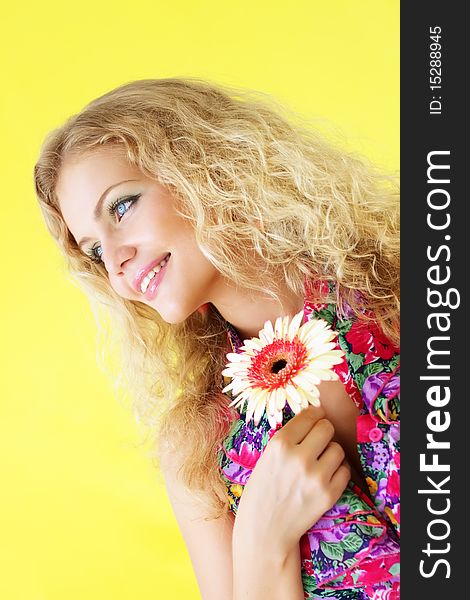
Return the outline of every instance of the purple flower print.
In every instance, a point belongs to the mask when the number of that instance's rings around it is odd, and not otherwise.
[[[389,373],[382,372],[380,373],[371,375],[365,379],[362,390],[364,401],[369,411],[379,394],[385,395],[387,399],[395,398],[398,394],[400,389],[400,379],[398,375],[394,375],[390,377]]]
[[[252,470],[251,470],[232,462],[225,467],[224,466],[223,473],[231,483],[239,484],[243,486],[246,484],[250,476],[251,476]]]
[[[387,447],[382,443],[380,442],[376,442],[371,444],[373,448],[373,459],[371,463],[372,468],[378,471],[385,471],[387,465],[390,459],[390,454]]]
[[[392,441],[395,442],[399,442],[400,440],[400,428],[399,423],[395,423],[397,424],[391,424],[389,431],[389,435]]]
[[[385,502],[387,495],[387,478],[383,478],[378,481],[378,489],[375,498],[375,504],[380,511],[383,512],[385,508]]]
[[[346,535],[352,530],[350,525],[341,524],[330,529],[320,530],[313,528],[308,531],[308,536],[311,549],[314,551],[320,549],[320,541],[337,543],[346,537]]]

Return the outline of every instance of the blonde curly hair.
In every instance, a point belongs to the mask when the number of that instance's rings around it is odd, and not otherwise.
[[[129,162],[172,191],[181,200],[183,216],[193,224],[198,244],[215,267],[239,286],[278,298],[274,272],[297,294],[303,294],[305,281],[320,279],[335,283],[336,297],[326,299],[349,305],[360,319],[374,318],[393,343],[399,339],[399,210],[396,180],[376,171],[366,161],[337,148],[314,131],[283,116],[281,107],[251,92],[231,89],[193,78],[134,80],[96,99],[47,136],[34,169],[35,190],[48,228],[65,256],[69,271],[88,295],[97,314],[103,332],[108,332],[107,349],[119,346],[125,385],[132,389],[136,414],[149,428],[157,460],[162,451],[182,454],[181,473],[184,483],[208,502],[216,516],[228,507],[227,494],[217,468],[216,452],[235,415],[221,391],[221,375],[228,346],[225,321],[213,306],[204,314],[196,312],[180,324],[166,324],[154,310],[142,303],[121,298],[111,288],[104,267],[82,254],[60,213],[55,187],[65,157],[78,157],[105,146],[123,149]],[[253,250],[267,268],[253,269]],[[120,335],[109,340],[110,331]]]

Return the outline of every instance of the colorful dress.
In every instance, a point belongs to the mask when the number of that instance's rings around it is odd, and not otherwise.
[[[373,502],[351,481],[336,504],[302,536],[300,543],[303,585],[305,598],[340,600],[399,600],[399,468],[399,350],[387,340],[374,322],[358,322],[346,307],[340,315],[335,304],[312,303],[306,297],[304,304],[304,319],[319,318],[325,319],[338,334],[338,343],[345,353],[345,359],[335,369],[349,395],[360,411],[357,421],[357,445],[363,471]],[[245,408],[233,423],[218,452],[218,460],[221,476],[226,484],[231,510],[235,515],[243,489],[266,445],[277,430],[271,428],[265,414],[256,427],[252,421],[245,423]],[[242,343],[235,329],[227,322],[228,335],[233,351],[237,352]],[[294,415],[287,404],[284,413],[283,424],[289,421]]]

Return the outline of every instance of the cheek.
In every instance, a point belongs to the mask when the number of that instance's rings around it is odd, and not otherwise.
[[[121,297],[125,299],[131,300],[135,300],[137,295],[134,291],[133,293],[126,284],[124,278],[114,276],[110,276],[108,279],[111,286],[116,293]]]

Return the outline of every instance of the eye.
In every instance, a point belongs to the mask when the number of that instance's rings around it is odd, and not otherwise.
[[[92,246],[94,247],[90,248],[90,252],[85,253],[95,262],[101,262],[101,256],[103,253],[103,249],[99,246]]]
[[[116,215],[119,222],[133,204],[140,198],[140,194],[138,194],[130,197],[118,199],[114,202],[108,207],[108,211],[112,216]]]
[[[107,212],[113,217],[117,217],[118,222],[120,222],[122,218],[137,201],[140,198],[141,194],[137,194],[132,196],[117,199],[107,208]],[[89,249],[86,253],[93,262],[101,263],[103,251],[102,246],[98,243],[97,243]]]

